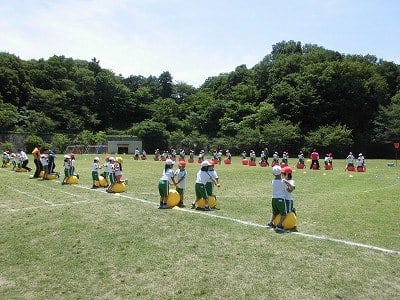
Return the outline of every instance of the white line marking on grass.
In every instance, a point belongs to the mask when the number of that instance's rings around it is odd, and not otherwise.
[[[300,236],[314,239],[323,240],[339,243],[350,246],[362,248],[382,252],[387,254],[391,254],[400,255],[400,251],[382,248],[371,245],[354,242],[340,239],[332,238],[327,236],[310,234],[299,232],[292,232],[289,234],[294,234]],[[234,222],[245,225],[250,226],[262,228],[269,228],[265,225],[259,224],[234,218],[217,215],[210,213],[193,210],[189,209],[182,208],[178,210],[181,211],[198,214],[202,216],[215,218],[229,221]],[[126,195],[119,195],[119,198],[124,198],[137,201],[143,203],[147,204],[156,205],[156,203],[151,201],[130,196]],[[73,202],[62,204],[53,204],[49,202],[38,197],[33,196],[25,193],[31,197],[33,197],[49,203],[53,206],[62,206],[75,204],[82,203],[87,203],[92,202],[88,200]],[[77,184],[76,187],[90,191],[103,193],[108,194],[104,191],[91,189],[85,186],[82,186]],[[77,197],[86,198],[79,195],[74,195]],[[15,190],[19,192],[24,193],[18,190]],[[58,188],[57,191],[61,191]],[[91,201],[94,202],[99,202],[97,201]]]
[[[293,232],[289,233],[305,237],[316,239],[329,241],[343,244],[356,247],[364,248],[377,251],[383,252],[389,254],[395,254],[400,255],[400,251],[392,250],[374,246],[372,245],[365,244],[333,238],[326,236],[316,235],[299,232]],[[203,216],[209,217],[226,220],[230,221],[249,226],[264,228],[268,228],[268,226],[234,218],[217,215],[189,209],[182,208],[179,210],[186,212],[199,214]],[[148,204],[155,205],[154,202],[126,195],[119,195],[120,197],[133,200]],[[85,187],[77,185],[77,187],[90,190],[92,189]],[[102,192],[101,190],[97,192]]]
[[[33,195],[23,191],[16,189],[12,187],[8,186],[8,188],[12,189],[15,192],[28,196],[28,197],[36,199],[41,201],[47,204],[48,204],[52,205],[53,203],[44,199]]]

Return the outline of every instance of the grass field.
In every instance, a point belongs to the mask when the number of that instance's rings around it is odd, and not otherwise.
[[[206,212],[189,209],[194,196],[194,180],[199,167],[198,163],[186,165],[189,175],[184,209],[158,210],[159,200],[157,185],[164,163],[152,161],[133,161],[130,156],[124,156],[124,177],[129,178],[127,191],[118,195],[105,193],[104,189],[91,190],[91,167],[93,155],[78,155],[76,166],[81,178],[78,185],[61,185],[59,179],[47,181],[29,178],[30,173],[16,173],[2,168],[0,173],[0,299],[398,299],[400,294],[400,166],[389,168],[386,160],[367,160],[367,173],[344,172],[344,162],[336,160],[333,171],[294,170],[293,176],[296,183],[295,204],[298,214],[298,233],[278,234],[265,226],[271,215],[271,168],[242,166],[238,157],[233,158],[233,164],[215,167],[222,183],[218,191],[218,210]],[[61,157],[56,160],[61,171]]]

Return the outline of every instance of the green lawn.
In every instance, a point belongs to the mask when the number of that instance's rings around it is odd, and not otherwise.
[[[345,161],[335,161],[333,171],[294,170],[293,176],[296,183],[295,204],[298,214],[298,233],[278,234],[265,226],[271,215],[271,168],[242,166],[238,157],[234,157],[232,165],[216,166],[222,187],[217,190],[218,210],[204,212],[190,209],[190,203],[194,198],[194,183],[199,164],[186,164],[189,175],[184,209],[159,210],[158,180],[162,173],[163,163],[152,161],[133,161],[130,155],[123,156],[124,177],[129,178],[127,191],[118,195],[105,193],[104,189],[91,190],[91,166],[94,155],[78,155],[76,165],[81,177],[78,185],[61,185],[59,180],[44,181],[29,178],[30,173],[16,173],[2,168],[0,173],[0,299],[396,299],[400,293],[400,166],[389,168],[386,160],[367,160],[367,173],[344,172]],[[62,157],[55,161],[61,166]]]

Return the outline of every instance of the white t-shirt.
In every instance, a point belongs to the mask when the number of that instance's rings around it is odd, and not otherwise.
[[[283,181],[282,179],[273,179],[272,182],[272,198],[278,198],[285,199],[286,195],[286,193],[285,191],[287,186],[286,185]]]
[[[176,179],[174,180],[178,183],[177,186],[178,187],[182,189],[184,189],[186,188],[186,184],[187,172],[186,170],[177,169],[175,172],[174,176]]]
[[[285,184],[286,189],[285,190],[285,195],[286,193],[285,199],[287,200],[291,200],[292,202],[294,198],[293,196],[293,192],[289,192],[287,189],[287,185]],[[291,180],[287,180],[294,188],[295,186],[295,182],[292,178]]]
[[[210,178],[210,176],[207,171],[205,171],[199,170],[196,176],[196,183],[200,183],[205,185],[208,181]]]
[[[163,173],[160,179],[161,180],[165,180],[169,182],[172,182],[172,178],[174,177],[174,171],[173,169],[169,169],[165,170],[164,168]]]

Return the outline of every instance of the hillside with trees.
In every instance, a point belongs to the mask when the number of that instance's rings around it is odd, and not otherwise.
[[[157,77],[134,75],[125,78],[101,67],[100,61],[94,58],[90,61],[76,60],[62,56],[55,56],[45,59],[24,61],[12,54],[0,52],[0,133],[10,132],[39,137],[52,133],[54,138],[77,142],[85,138],[112,134],[135,135],[143,140],[143,147],[150,153],[155,149],[206,147],[210,149],[227,149],[236,154],[253,149],[258,152],[267,145],[271,151],[288,151],[295,154],[300,149],[307,151],[315,147],[322,153],[330,151],[340,157],[350,150],[368,153],[368,157],[392,157],[393,149],[392,142],[400,140],[400,66],[371,55],[347,55],[315,45],[291,41],[283,41],[274,45],[271,52],[252,68],[241,65],[231,72],[208,78],[198,89],[181,81],[175,83],[171,74],[167,70]]]

